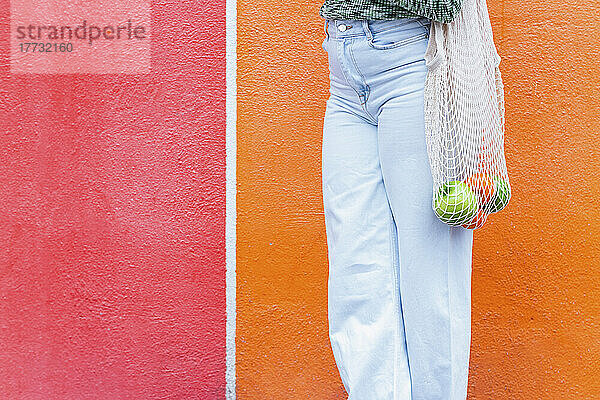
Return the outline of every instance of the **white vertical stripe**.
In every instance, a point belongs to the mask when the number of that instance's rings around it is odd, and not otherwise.
[[[236,263],[236,178],[237,146],[236,135],[237,109],[236,105],[237,97],[237,54],[236,50],[237,42],[237,0],[226,0],[226,224],[225,233],[226,267],[226,313],[227,317],[226,328],[226,400],[235,400],[236,396]]]

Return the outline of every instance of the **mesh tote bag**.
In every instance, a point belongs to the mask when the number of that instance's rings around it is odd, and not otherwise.
[[[424,58],[428,68],[424,91],[426,144],[433,180],[432,207],[438,219],[449,225],[473,229],[482,227],[490,214],[502,210],[509,203],[511,191],[504,152],[504,91],[499,65],[501,59],[495,48],[491,25],[485,0],[463,0],[460,12],[451,23],[431,22],[430,37]]]

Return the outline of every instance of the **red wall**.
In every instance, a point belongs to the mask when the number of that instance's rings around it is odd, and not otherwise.
[[[193,4],[186,2],[163,2],[152,4],[152,72],[147,75],[11,75],[8,68],[8,2],[2,1],[0,27],[0,281],[0,399],[223,399],[225,390],[225,254],[224,250],[225,192],[225,2]]]

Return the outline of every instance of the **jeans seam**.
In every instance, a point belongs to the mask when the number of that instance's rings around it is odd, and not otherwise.
[[[345,79],[348,84],[356,93],[360,98],[360,93],[356,90],[350,81],[346,72],[346,67],[344,66],[343,59],[343,54],[339,54],[343,51],[343,46],[344,48],[346,40],[342,40],[337,43],[337,57],[338,57],[340,61],[339,60],[340,69]]]
[[[368,110],[366,103],[370,93],[370,88],[366,81],[366,80],[363,74],[360,70],[356,61],[352,47],[350,45],[349,50],[352,61],[365,87],[364,102],[361,102],[361,107],[362,105],[364,111],[367,115],[372,121],[372,122],[376,124],[377,120]]]
[[[346,72],[346,68],[343,62],[343,54],[339,54],[343,51],[343,49],[346,43],[346,39],[343,39],[338,42],[336,47],[338,48],[337,52],[337,56],[339,59],[340,69],[345,79],[348,84],[355,92],[360,99],[361,95],[351,82]],[[363,109],[371,120],[370,121],[365,118],[369,123],[373,123],[373,118],[365,109],[363,103],[360,103]],[[349,51],[353,59],[352,50],[352,45],[353,41],[351,39],[349,42]],[[354,63],[355,67],[357,65]]]
[[[400,289],[400,285],[397,268],[399,268],[398,258],[396,257],[397,241],[396,233],[394,224],[395,224],[393,213],[390,206],[389,231],[390,233],[390,246],[392,258],[393,289],[393,300],[396,317],[394,330],[395,334],[394,347],[394,355],[393,394],[395,398],[398,388],[397,389],[398,372],[398,362],[399,358],[398,356],[400,344],[400,320],[402,317],[400,314],[400,300],[398,293]]]

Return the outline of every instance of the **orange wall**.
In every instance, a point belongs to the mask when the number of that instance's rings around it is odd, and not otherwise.
[[[600,399],[600,331],[597,326],[600,321],[600,161],[597,138],[600,131],[600,101],[597,96],[600,83],[600,66],[597,60],[600,25],[600,3],[565,3],[561,1],[492,1],[488,3],[505,86],[506,112],[506,152],[513,193],[510,205],[475,233],[473,254],[472,342],[469,399]],[[237,339],[237,391],[239,399],[343,399],[345,394],[330,348],[327,323],[327,258],[320,183],[321,127],[328,90],[327,58],[320,46],[324,36],[322,19],[318,15],[319,2],[287,2],[264,0],[238,3],[238,94]]]

